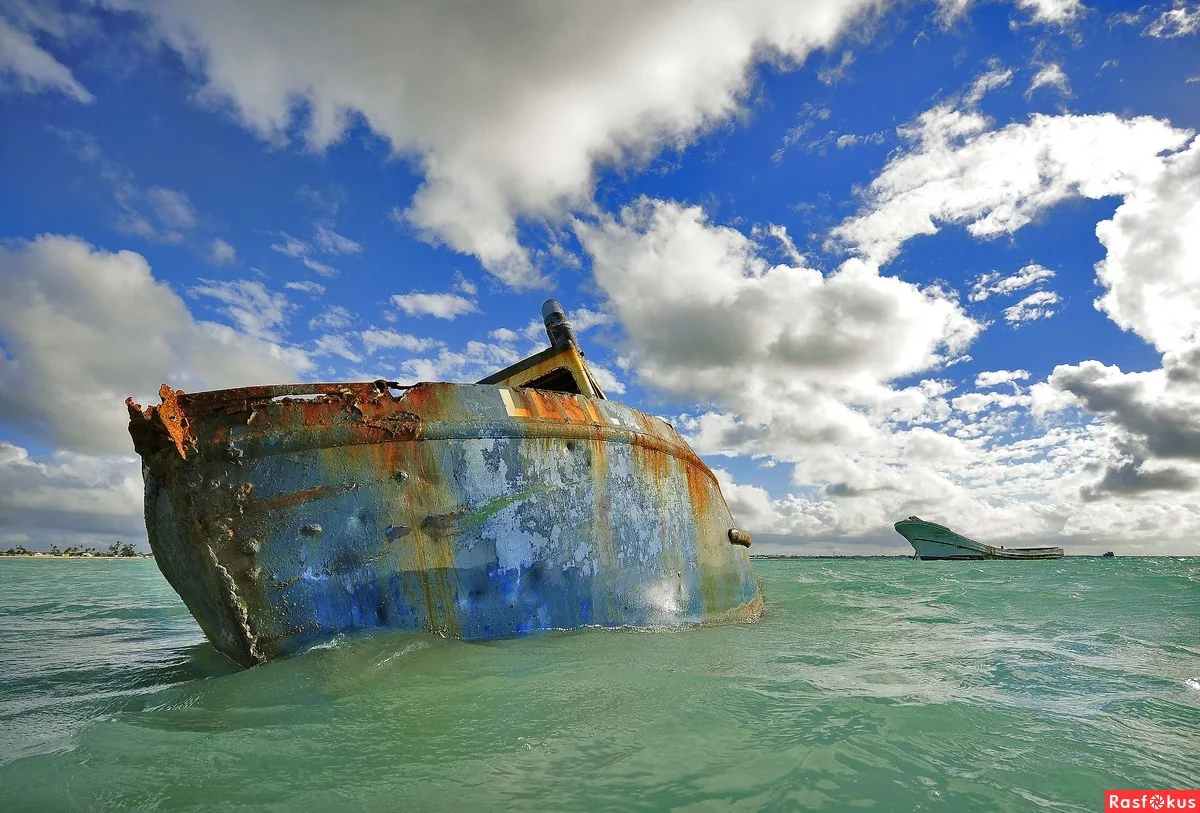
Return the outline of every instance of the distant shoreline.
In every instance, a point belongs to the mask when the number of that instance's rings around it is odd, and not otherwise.
[[[138,553],[132,556],[115,555],[90,555],[90,556],[41,553],[12,554],[0,553],[0,559],[42,559],[65,560],[94,560],[98,559],[113,560],[154,559],[153,554]]]

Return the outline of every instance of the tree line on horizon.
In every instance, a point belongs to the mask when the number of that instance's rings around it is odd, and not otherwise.
[[[28,550],[24,545],[19,544],[4,551],[0,555],[9,556],[27,556],[37,554],[56,556],[97,558],[96,557],[130,558],[142,556],[132,544],[119,541],[110,544],[106,552],[90,546],[72,546],[61,550],[58,545],[51,545],[49,552]]]

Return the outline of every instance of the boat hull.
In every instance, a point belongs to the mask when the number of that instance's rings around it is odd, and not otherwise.
[[[895,529],[911,543],[918,559],[925,560],[971,560],[994,559],[1020,560],[1029,559],[1054,559],[1063,557],[1062,547],[1008,548],[987,545],[959,534],[939,524],[925,521],[904,520],[894,524]]]
[[[664,627],[754,619],[763,604],[745,547],[731,543],[732,518],[710,471],[667,423],[618,404],[584,396],[475,385],[421,384],[398,395],[385,387],[358,385],[304,399],[268,397],[257,391],[189,396],[165,390],[161,408],[131,411],[131,429],[143,461],[148,536],[158,564],[216,648],[245,666],[300,651],[340,633],[374,629],[424,630],[450,637],[476,639],[586,626]]]

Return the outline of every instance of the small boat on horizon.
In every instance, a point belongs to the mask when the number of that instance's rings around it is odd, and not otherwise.
[[[911,516],[894,524],[896,531],[906,538],[915,550],[915,558],[922,560],[1039,559],[1055,559],[1063,557],[1064,553],[1061,547],[1006,548],[987,545],[957,533],[943,525]]]
[[[1108,552],[1103,553],[1102,558],[1114,558],[1116,554],[1112,551],[1108,551]]]
[[[142,408],[127,398],[131,435],[142,462],[147,533],[157,564],[217,650],[246,667],[309,648],[340,633],[374,629],[423,630],[451,638],[478,639],[584,627],[668,627],[753,620],[762,612],[762,596],[748,556],[751,535],[735,526],[714,474],[668,422],[607,399],[586,363],[560,304],[548,299],[542,310],[550,347],[474,384],[372,382],[291,384],[188,393],[161,386],[161,405]]]

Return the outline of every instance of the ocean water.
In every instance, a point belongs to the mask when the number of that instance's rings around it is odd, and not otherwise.
[[[905,560],[758,560],[768,610],[758,624],[664,632],[587,630],[480,643],[404,633],[342,639],[293,658],[243,672],[211,649],[152,561],[0,561],[0,810],[655,810],[1098,811],[1107,788],[1200,788],[1200,558],[1069,559],[1053,562],[916,562]]]

